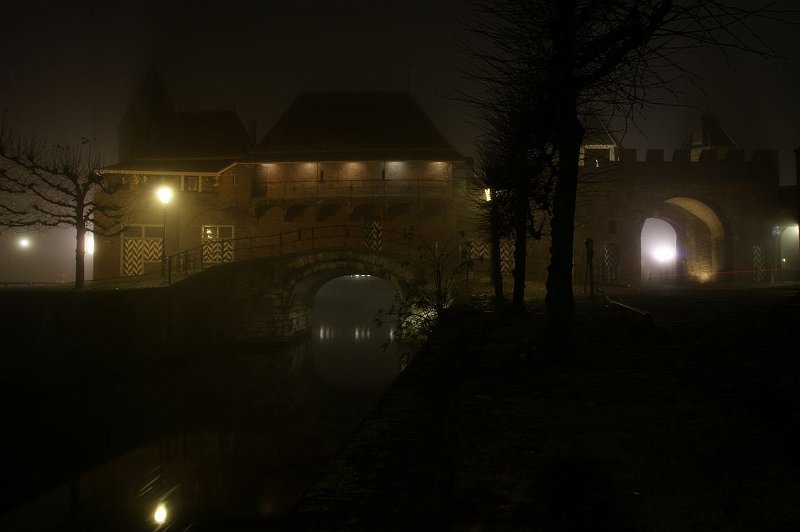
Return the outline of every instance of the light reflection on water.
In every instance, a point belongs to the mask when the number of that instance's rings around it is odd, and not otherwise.
[[[76,483],[65,485],[0,518],[0,530],[64,530],[75,517],[79,530],[157,530],[156,511],[170,529],[182,530],[191,524],[193,530],[267,530],[280,528],[280,517],[293,504],[326,461],[331,458],[399,371],[399,363],[392,349],[382,346],[391,337],[391,325],[378,328],[373,323],[379,308],[390,308],[394,293],[389,284],[368,276],[340,278],[320,288],[315,303],[311,337],[305,343],[282,350],[217,353],[231,362],[202,388],[203,398],[173,405],[152,405],[174,411],[174,430],[153,443],[133,449],[109,463],[84,473]],[[209,404],[207,415],[202,410]]]

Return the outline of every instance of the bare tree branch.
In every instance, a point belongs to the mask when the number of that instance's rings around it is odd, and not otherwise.
[[[84,138],[77,146],[49,146],[41,139],[34,135],[24,136],[10,126],[5,112],[0,127],[0,226],[13,227],[70,227],[76,229],[76,269],[75,286],[80,289],[84,283],[85,238],[87,233],[112,234],[120,229],[118,222],[126,209],[114,199],[115,186],[108,181],[99,170],[102,165],[89,140]]]

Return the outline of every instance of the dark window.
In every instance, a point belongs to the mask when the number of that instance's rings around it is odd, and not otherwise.
[[[162,239],[164,230],[162,226],[154,226],[150,225],[144,227],[144,234],[145,238],[154,239]]]
[[[184,176],[184,190],[194,192],[198,191],[199,185],[199,176]]]
[[[142,233],[143,227],[139,225],[129,225],[124,228],[123,232],[123,236],[127,238],[142,238]]]
[[[202,192],[208,192],[215,191],[219,184],[219,176],[204,176],[202,179]]]
[[[609,234],[614,235],[617,233],[617,222],[615,221],[608,221],[608,226],[607,224]]]

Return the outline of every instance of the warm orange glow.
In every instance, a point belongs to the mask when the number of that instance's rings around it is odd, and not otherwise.
[[[171,188],[167,186],[160,186],[156,191],[156,195],[159,201],[164,205],[166,205],[170,203],[173,197],[173,192]]]
[[[166,506],[163,502],[158,504],[153,514],[153,520],[157,525],[161,525],[165,523],[167,519],[168,515]]]

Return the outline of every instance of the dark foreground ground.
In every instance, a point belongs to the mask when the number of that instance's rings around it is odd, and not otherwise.
[[[637,316],[608,310],[601,301],[580,300],[575,319],[573,353],[547,354],[538,349],[544,325],[543,308],[533,307],[530,318],[512,320],[473,308],[451,312],[428,345],[385,396],[314,487],[306,493],[291,515],[291,525],[298,530],[613,530],[617,531],[738,530],[800,531],[800,466],[797,431],[800,420],[799,358],[800,300],[796,286],[764,289],[686,289],[608,294],[617,300],[649,310],[654,318],[652,324]]]

